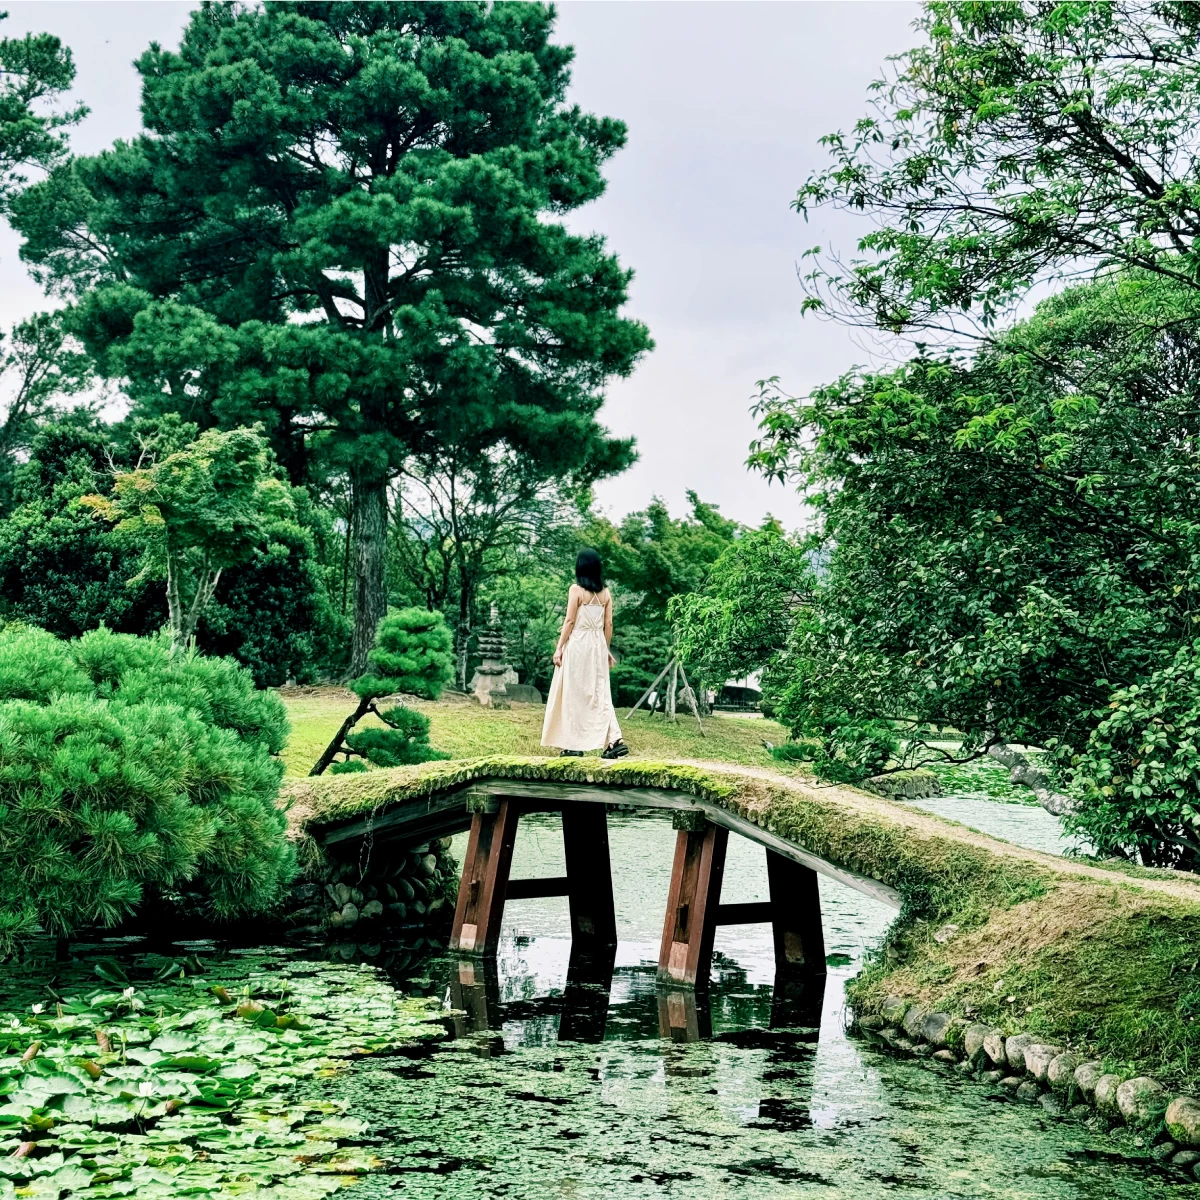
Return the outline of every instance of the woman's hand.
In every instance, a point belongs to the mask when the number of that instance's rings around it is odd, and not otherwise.
[[[561,667],[562,665],[563,653],[561,648],[556,648],[552,658],[553,663],[555,667]]]
[[[610,651],[608,654],[608,663],[610,671],[615,666],[617,661]]]

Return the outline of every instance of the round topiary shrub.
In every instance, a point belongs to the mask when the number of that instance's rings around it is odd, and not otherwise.
[[[111,926],[134,912],[143,901],[183,888],[200,895],[207,916],[222,919],[265,912],[279,902],[295,871],[294,854],[285,836],[285,817],[274,805],[284,766],[277,755],[287,737],[286,713],[277,695],[256,690],[249,673],[231,660],[172,651],[166,638],[140,638],[100,629],[68,643],[32,627],[12,625],[0,630],[0,856],[21,868],[0,874],[0,952],[9,953],[38,929],[63,937],[87,926]]]

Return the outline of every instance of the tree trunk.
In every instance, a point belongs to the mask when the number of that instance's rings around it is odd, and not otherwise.
[[[386,610],[386,592],[384,575],[388,511],[386,478],[355,473],[353,477],[354,509],[353,536],[354,540],[355,606],[351,661],[348,674],[352,678],[362,675],[368,670],[368,653],[373,647],[376,629]]]
[[[1061,816],[1071,810],[1072,802],[1069,797],[1049,787],[1050,779],[1049,772],[1031,763],[1025,756],[1001,741],[989,747],[987,753],[1009,769],[1010,782],[1019,786],[1025,786],[1033,792],[1041,806],[1055,816]]]

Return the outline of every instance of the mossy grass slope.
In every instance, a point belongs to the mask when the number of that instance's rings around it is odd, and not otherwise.
[[[679,791],[734,812],[838,866],[879,880],[900,892],[903,911],[850,990],[858,1012],[878,1011],[886,995],[901,995],[938,1009],[1063,1043],[1130,1073],[1151,1073],[1167,1084],[1200,1086],[1200,879],[1171,871],[1119,870],[1030,851],[911,807],[846,787],[829,787],[755,768],[692,761],[600,760],[500,756],[429,764],[346,777],[287,781],[283,793],[293,834],[298,837],[412,798],[502,778]]]

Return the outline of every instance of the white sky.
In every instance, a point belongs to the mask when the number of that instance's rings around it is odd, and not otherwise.
[[[789,391],[801,392],[869,359],[862,335],[799,313],[803,295],[795,274],[802,251],[819,244],[850,250],[866,226],[852,217],[827,214],[808,226],[788,206],[809,172],[826,162],[818,137],[835,129],[847,129],[864,113],[867,89],[887,57],[914,45],[915,4],[897,2],[719,3],[568,0],[559,6],[558,39],[575,45],[573,100],[589,111],[621,118],[629,125],[629,146],[610,163],[608,194],[572,218],[573,227],[603,232],[623,262],[636,270],[628,312],[646,321],[658,346],[629,380],[613,384],[602,418],[616,434],[636,436],[642,458],[631,471],[600,487],[600,504],[618,516],[661,494],[676,514],[683,512],[688,487],[742,521],[757,523],[770,510],[792,527],[802,520],[796,497],[746,471],[743,463],[755,428],[747,407],[756,379],[778,374]],[[73,135],[76,151],[90,153],[139,130],[139,87],[132,61],[153,39],[174,46],[192,5],[160,0],[9,0],[0,36],[46,29],[70,44],[78,66],[77,94],[93,111]],[[15,235],[0,229],[0,321],[6,325],[46,304],[19,262]]]

